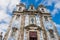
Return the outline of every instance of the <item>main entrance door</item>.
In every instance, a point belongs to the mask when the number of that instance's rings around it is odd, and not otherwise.
[[[32,40],[37,40],[37,32],[31,31],[30,31],[29,35],[29,39]]]

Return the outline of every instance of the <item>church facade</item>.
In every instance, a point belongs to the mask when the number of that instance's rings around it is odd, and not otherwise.
[[[23,4],[21,3],[18,5],[16,5],[16,9],[17,10],[13,11],[13,14],[12,19],[9,26],[7,30],[7,32],[4,37],[4,40],[59,40],[58,33],[53,21],[52,20],[50,13],[48,10],[47,8],[46,10],[46,7],[42,5],[39,5],[36,9],[32,4],[28,7],[30,8],[25,8],[27,7]]]

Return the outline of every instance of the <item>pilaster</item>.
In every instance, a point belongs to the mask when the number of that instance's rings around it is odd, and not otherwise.
[[[44,27],[43,20],[43,16],[41,12],[40,17],[40,19],[41,27],[43,31],[43,34],[44,40],[47,40],[47,35],[46,31]]]
[[[9,33],[11,29],[12,25],[12,22],[16,19],[16,15],[13,15],[12,20],[11,18],[10,24],[7,30],[7,32],[4,37],[4,40],[8,40]]]
[[[18,40],[24,40],[24,32],[25,20],[25,15],[21,15],[21,25],[20,32],[21,36],[20,34],[21,38],[21,39]]]

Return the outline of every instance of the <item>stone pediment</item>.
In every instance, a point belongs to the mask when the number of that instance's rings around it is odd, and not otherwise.
[[[26,26],[23,28],[28,29],[36,29],[40,30],[43,29],[39,26],[35,24],[31,24]]]
[[[35,7],[34,7],[32,3],[29,7],[28,11],[36,11]]]

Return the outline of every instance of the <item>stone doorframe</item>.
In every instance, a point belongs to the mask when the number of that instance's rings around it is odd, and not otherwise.
[[[37,32],[37,40],[40,40],[40,32],[41,28],[39,26],[32,24],[34,25],[30,25],[25,27],[27,34],[27,40],[29,40],[29,32],[31,31],[34,32],[32,31]]]

